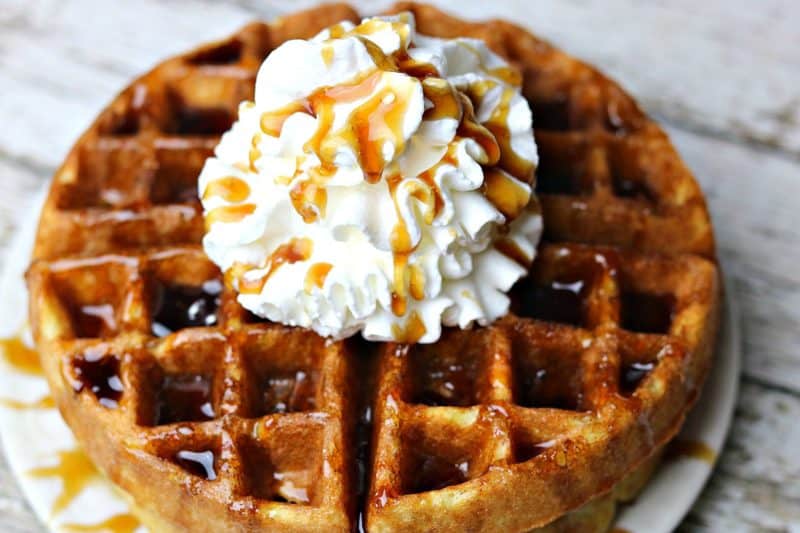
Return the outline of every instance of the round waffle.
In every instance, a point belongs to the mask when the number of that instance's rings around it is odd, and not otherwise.
[[[529,276],[512,289],[512,312],[490,327],[448,331],[433,345],[376,344],[356,339],[333,343],[306,331],[264,322],[246,312],[199,244],[204,231],[195,178],[221,136],[234,122],[239,101],[252,98],[255,75],[266,54],[288,38],[308,38],[331,24],[360,17],[348,6],[331,4],[265,24],[253,23],[230,38],[162,63],[126,88],[82,136],[56,174],[42,214],[29,279],[32,326],[47,377],[60,410],[93,461],[132,498],[148,524],[156,531],[346,531],[360,528],[372,531],[606,531],[618,502],[634,498],[657,463],[661,448],[678,431],[710,368],[717,322],[719,286],[711,225],[701,191],[664,134],[613,81],[508,22],[463,22],[426,5],[398,4],[392,11],[412,10],[421,34],[478,37],[520,69],[533,114],[541,161],[536,178],[545,221],[545,240]]]

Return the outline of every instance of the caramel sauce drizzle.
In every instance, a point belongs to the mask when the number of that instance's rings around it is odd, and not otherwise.
[[[383,145],[388,140],[392,140],[397,152],[403,151],[402,121],[410,94],[400,94],[393,88],[388,86],[377,92],[376,88],[383,75],[382,71],[378,70],[355,84],[338,86],[324,89],[309,97],[310,106],[318,119],[318,127],[311,139],[306,143],[304,150],[317,154],[323,166],[333,167],[337,149],[343,145],[348,145],[359,158],[368,182],[375,183],[379,180],[384,170]],[[351,103],[364,98],[367,99],[351,112],[346,126],[336,133],[331,132],[334,117],[333,106],[338,103]]]
[[[306,293],[311,294],[314,287],[321,288],[323,287],[328,274],[334,265],[324,262],[319,262],[310,266],[305,278],[304,287]]]
[[[342,23],[337,23],[329,28],[329,39],[337,39],[342,37],[347,34],[347,31]]]
[[[336,170],[334,159],[341,146],[349,146],[357,156],[368,183],[377,183],[385,175],[399,219],[390,236],[393,263],[392,310],[396,316],[406,315],[408,294],[418,300],[424,298],[425,277],[421,267],[407,263],[414,247],[397,203],[396,190],[401,178],[395,171],[388,174],[382,148],[389,140],[398,154],[404,150],[402,123],[410,94],[402,94],[394,87],[377,88],[385,71],[401,71],[421,81],[424,96],[431,105],[423,114],[423,120],[458,119],[457,137],[474,139],[485,151],[485,182],[481,192],[510,220],[518,216],[530,200],[530,191],[498,169],[487,168],[498,164],[510,174],[528,184],[533,178],[533,165],[519,157],[511,148],[507,120],[514,91],[504,87],[500,101],[484,125],[476,120],[473,104],[478,106],[489,90],[499,86],[498,81],[488,80],[473,84],[464,94],[442,79],[433,65],[414,61],[405,50],[410,35],[402,21],[390,23],[405,44],[398,53],[388,56],[366,37],[386,28],[387,22],[372,20],[348,30],[339,23],[329,29],[330,39],[352,36],[359,37],[378,67],[352,83],[323,88],[302,100],[263,114],[260,119],[260,132],[253,137],[249,166],[255,171],[255,161],[262,155],[257,148],[261,134],[279,136],[287,118],[298,111],[317,118],[317,128],[303,147],[303,152],[316,154],[321,163],[307,172],[308,176],[292,185],[289,193],[293,207],[306,223],[311,223],[325,216],[327,204],[327,182]],[[425,223],[431,224],[444,207],[444,199],[433,177],[441,164],[458,165],[452,145],[442,160],[419,175],[417,181],[408,182],[409,194],[420,202]],[[239,279],[241,293],[259,293],[271,274],[283,263],[307,259],[302,253],[289,254],[293,259],[284,258],[289,248],[282,244],[267,261],[267,274],[256,280],[246,280],[243,275],[249,266],[236,264],[234,276]],[[507,66],[489,69],[481,61],[481,70],[517,88],[521,83],[521,75],[516,69]],[[305,282],[306,292],[323,285],[330,268],[317,263],[309,269]],[[362,100],[351,112],[344,127],[334,132],[334,104],[352,103]],[[510,241],[497,247],[516,260],[527,263],[527,258]],[[214,211],[207,218],[233,220],[244,218],[241,212]],[[333,48],[328,40],[321,52],[324,62],[329,66],[333,59]],[[298,159],[295,175],[281,179],[281,183],[290,184],[301,173]],[[480,53],[467,43],[459,43],[479,58]],[[410,330],[419,319],[409,319]]]
[[[334,57],[334,51],[333,46],[329,44],[324,44],[321,51],[321,56],[324,63],[326,67],[330,67],[332,65]]]
[[[459,120],[463,112],[461,99],[453,86],[440,78],[427,78],[422,81],[423,96],[431,102],[432,106],[427,109],[423,112],[423,120],[437,120],[447,118]]]
[[[325,187],[312,178],[307,180],[300,181],[291,187],[289,194],[293,207],[306,223],[312,223],[325,215],[327,204],[327,191]]]
[[[15,370],[21,373],[36,376],[43,376],[43,371],[38,354],[36,350],[27,346],[21,337],[21,333],[12,338],[0,339],[0,345],[5,361]],[[0,398],[0,406],[16,410],[37,409],[48,409],[56,407],[54,400],[51,396],[47,395],[30,402],[17,400],[10,398]]]
[[[86,486],[99,477],[99,473],[94,465],[81,449],[58,451],[58,462],[55,466],[35,468],[30,470],[26,474],[36,478],[49,478],[54,477],[60,479],[62,483],[62,488],[52,507],[51,514],[56,515],[65,509],[70,503]]]
[[[499,162],[501,154],[500,147],[493,133],[482,124],[478,122],[475,116],[474,107],[471,98],[462,93],[460,96],[463,108],[463,116],[457,131],[457,136],[465,138],[470,138],[476,141],[483,149],[487,157],[486,161],[480,162],[485,166],[494,166]]]
[[[484,182],[482,188],[482,192],[503,215],[510,221],[518,217],[528,204],[531,196],[531,191],[502,170],[498,168],[486,168],[484,171]]]
[[[499,79],[508,84],[519,88],[522,84],[522,76],[519,70],[509,66],[502,66],[491,69],[486,69],[486,72],[490,75]]]
[[[515,93],[509,88],[504,88],[500,101],[484,125],[494,136],[500,148],[500,166],[515,177],[526,183],[531,183],[534,175],[534,166],[531,162],[520,157],[513,149],[511,145],[511,134],[507,124],[511,101]]]
[[[427,331],[422,319],[416,311],[412,311],[410,314],[405,326],[402,327],[397,324],[392,325],[392,332],[397,342],[411,344],[418,342],[423,337]]]
[[[400,173],[394,173],[386,179],[393,199],[398,220],[390,235],[390,244],[393,255],[393,281],[391,307],[393,313],[397,316],[405,315],[407,307],[408,263],[409,256],[415,248],[405,223],[401,215],[397,200],[396,189],[402,180]]]
[[[261,134],[257,132],[253,137],[251,141],[251,147],[249,151],[248,157],[249,161],[249,170],[253,172],[257,171],[255,164],[257,160],[262,156],[261,152],[258,147],[261,141]]]
[[[233,176],[228,176],[209,182],[203,194],[203,199],[206,200],[212,197],[220,197],[225,201],[231,203],[240,203],[247,199],[251,191],[249,185],[243,179]]]
[[[62,527],[68,531],[79,533],[85,533],[102,532],[107,531],[113,533],[132,533],[140,527],[141,523],[137,517],[128,513],[115,515],[101,522],[94,524],[64,524]]]
[[[262,113],[259,123],[262,132],[271,136],[275,137],[279,137],[285,122],[293,113],[302,112],[309,114],[313,113],[309,106],[308,101],[300,100],[289,104],[281,108],[274,110]]]
[[[520,249],[514,241],[505,237],[496,240],[494,246],[499,252],[508,257],[520,265],[526,268],[530,267],[531,263],[531,258]]]
[[[43,375],[43,370],[36,350],[27,346],[23,341],[20,335],[0,340],[0,350],[1,348],[6,362],[18,372],[30,375],[39,376]]]
[[[263,268],[267,271],[261,277],[254,279],[249,279],[244,276],[244,272],[236,272],[240,269],[236,264],[233,268],[234,275],[238,280],[240,293],[245,294],[259,294],[271,276],[284,264],[291,264],[308,259],[313,251],[313,244],[311,240],[307,238],[293,238],[278,247],[267,259]]]
[[[518,70],[510,66],[502,66],[489,69],[482,60],[480,52],[473,46],[469,43],[464,41],[457,41],[459,46],[471,52],[479,61],[479,69],[488,74],[506,83],[515,87],[520,87],[522,83],[522,75]]]
[[[216,222],[231,223],[240,222],[241,220],[255,212],[256,205],[252,203],[242,203],[244,204],[229,205],[221,206],[213,209],[206,214],[206,229],[210,228]]]
[[[410,276],[409,277],[409,292],[414,299],[419,301],[423,299],[425,295],[424,293],[425,285],[425,273],[419,265],[414,264],[409,267]]]

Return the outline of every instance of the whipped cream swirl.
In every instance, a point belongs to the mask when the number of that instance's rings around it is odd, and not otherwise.
[[[199,191],[205,211],[207,231],[203,243],[208,256],[220,266],[239,294],[238,300],[247,310],[272,321],[309,328],[326,337],[343,338],[360,331],[369,340],[430,343],[440,338],[442,325],[466,328],[475,323],[486,325],[509,311],[508,289],[524,274],[534,257],[543,224],[531,186],[537,159],[530,108],[520,93],[520,75],[478,40],[463,38],[445,40],[416,34],[412,14],[403,15],[365,19],[359,26],[345,21],[324,31],[312,39],[287,41],[268,56],[257,75],[254,102],[242,102],[237,123],[223,137],[199,177]]]

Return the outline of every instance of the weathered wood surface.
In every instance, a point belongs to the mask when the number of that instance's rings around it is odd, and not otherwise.
[[[678,148],[705,188],[714,218],[723,264],[734,283],[730,289],[741,305],[745,363],[744,384],[731,437],[712,481],[680,530],[685,531],[800,531],[800,323],[800,103],[800,5],[791,0],[639,2],[635,0],[461,1],[457,3],[463,15],[476,18],[503,16],[520,21],[566,50],[594,63],[623,83],[651,113],[664,121]],[[131,78],[164,57],[228,33],[255,16],[265,17],[315,3],[244,0],[221,2],[197,0],[103,2],[99,0],[0,0],[0,246],[3,250],[15,227],[33,214],[25,204],[62,160],[70,145],[104,105]],[[16,532],[42,531],[22,499],[5,465],[0,464],[0,531]],[[355,2],[377,11],[379,2]]]

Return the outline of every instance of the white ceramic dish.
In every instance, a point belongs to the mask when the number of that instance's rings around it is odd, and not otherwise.
[[[51,407],[20,408],[20,404],[34,404],[49,395],[43,376],[22,372],[4,357],[0,361],[0,432],[8,461],[28,501],[36,514],[50,531],[112,531],[116,533],[130,533],[144,530],[130,513],[128,504],[106,479],[92,474],[77,448],[76,441],[56,410]],[[741,360],[738,316],[733,294],[728,290],[714,369],[701,398],[678,438],[688,444],[685,448],[699,453],[679,454],[665,462],[637,500],[621,509],[615,527],[630,533],[668,533],[678,525],[700,493],[713,468],[714,459],[721,450],[732,419],[737,394]],[[37,217],[31,217],[21,229],[10,249],[5,270],[0,277],[0,315],[6,317],[0,336],[10,338],[18,336],[26,321],[27,295],[23,279],[33,241]],[[70,474],[66,483],[55,474],[65,459]],[[45,194],[43,190],[30,212],[37,214]]]

